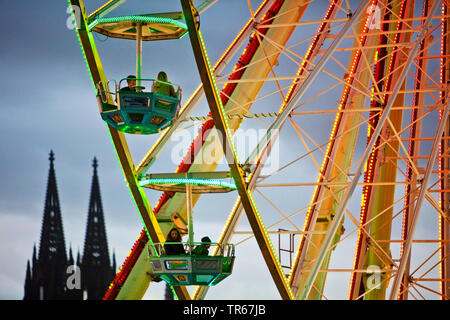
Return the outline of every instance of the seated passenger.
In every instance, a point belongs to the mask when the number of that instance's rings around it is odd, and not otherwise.
[[[175,92],[175,90],[168,80],[168,75],[164,72],[162,71],[158,73],[157,79],[152,86],[152,92],[158,93],[164,95],[173,97],[178,98],[179,92]]]
[[[211,241],[209,237],[206,236],[201,239],[202,243],[202,244],[195,247],[192,253],[195,255],[209,255],[209,251]]]
[[[134,97],[125,97],[123,101],[125,107],[128,106],[141,106],[148,107],[150,103],[149,99],[143,98],[137,98],[133,96]],[[137,92],[138,92],[138,88],[142,89],[144,87],[138,87],[137,84],[136,76],[130,74],[127,78],[127,82],[128,86],[121,88],[120,91]]]
[[[183,244],[181,244],[182,240],[181,235],[177,228],[172,228],[169,233],[167,237],[166,242],[164,245],[164,250],[166,255],[185,255],[186,253]],[[168,244],[171,243],[173,244]]]
[[[136,91],[136,76],[133,75],[129,75],[127,78],[127,82],[128,86],[121,88],[120,91]]]

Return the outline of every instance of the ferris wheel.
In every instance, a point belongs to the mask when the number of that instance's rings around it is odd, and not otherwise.
[[[94,85],[99,108],[99,121],[105,121],[131,194],[144,227],[103,299],[141,299],[153,281],[163,280],[169,284],[178,299],[205,299],[210,288],[233,279],[235,260],[252,258],[238,255],[240,245],[251,239],[256,241],[257,249],[253,254],[261,256],[281,299],[450,299],[450,234],[449,89],[450,78],[449,3],[438,0],[329,0],[261,0],[256,8],[247,0],[248,20],[217,61],[210,61],[200,21],[219,1],[206,0],[194,5],[193,0],[181,0],[178,12],[159,13],[147,12],[125,16],[114,16],[114,8],[126,5],[124,0],[111,0],[92,13],[87,13],[83,0],[69,0],[77,26],[76,32]],[[188,37],[201,81],[194,93],[182,92],[183,84],[172,84],[166,78],[146,79],[142,73],[142,41],[182,40]],[[193,241],[195,206],[204,193],[236,195],[235,201],[229,203],[229,216],[224,221],[221,236],[206,243],[212,250],[206,255],[196,254],[194,248],[206,244]],[[136,41],[136,73],[115,83],[108,79],[96,47],[94,34]],[[200,124],[198,134],[187,148],[182,162],[169,173],[149,173],[149,169],[168,146],[172,135],[191,123]],[[130,135],[158,135],[157,141],[139,162],[133,162],[127,140]],[[166,241],[173,228],[186,237],[178,254],[166,252]],[[245,155],[236,145],[256,132],[255,143]],[[198,116],[192,115],[203,98],[211,113]],[[155,206],[149,203],[147,192],[162,193]],[[248,233],[238,230],[244,215],[251,229]],[[217,170],[224,158],[229,170]],[[128,90],[120,84],[131,80]]]

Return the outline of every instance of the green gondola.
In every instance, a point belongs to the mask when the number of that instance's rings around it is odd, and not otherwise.
[[[154,134],[172,125],[178,116],[180,98],[168,96],[154,92],[140,91],[121,91],[117,85],[114,93],[117,105],[109,103],[104,96],[99,88],[97,97],[100,108],[100,113],[103,120],[116,129],[122,132],[134,134]],[[137,79],[141,82],[146,81],[157,81],[153,79]]]
[[[152,174],[140,177],[139,186],[160,190],[186,192],[187,226],[178,218],[176,213],[173,213],[171,219],[176,227],[188,234],[189,238],[187,242],[177,242],[155,243],[147,245],[152,276],[158,277],[171,285],[180,286],[198,285],[203,286],[214,286],[232,274],[235,257],[235,248],[234,244],[223,243],[223,244],[210,242],[208,237],[204,237],[201,241],[209,240],[208,242],[194,242],[192,203],[192,193],[206,193],[229,192],[235,189],[235,185],[221,180],[231,178],[231,174],[227,172],[192,172],[188,173]],[[166,251],[165,246],[181,245],[183,254],[173,255]],[[208,250],[201,255],[202,251],[195,250],[202,245],[209,245],[216,248],[214,255],[209,255]]]
[[[165,255],[163,246],[160,242],[152,245],[148,245],[149,259],[152,269],[153,275],[159,277],[169,284],[178,286],[182,285],[186,286],[190,285],[213,286],[219,283],[226,278],[232,273],[235,258],[234,249],[234,245],[229,244],[225,245],[221,245],[216,243],[211,243],[211,246],[219,246],[219,254],[214,256],[192,255],[176,255],[178,256]],[[192,246],[200,243],[181,243],[187,248],[186,252],[192,252]]]
[[[146,88],[140,86],[144,80],[156,81],[152,79],[142,79],[142,41],[153,41],[173,39],[179,39],[187,34],[187,28],[183,21],[183,16],[181,12],[174,12],[154,14],[132,15],[113,17],[104,17],[105,12],[100,12],[91,17],[88,22],[89,30],[111,38],[128,39],[136,40],[136,75],[137,85],[134,91],[122,91],[120,85],[115,87],[115,101],[111,101],[109,86],[104,83],[98,83],[97,94],[102,119],[112,127],[122,132],[134,134],[154,134],[172,125],[178,114],[178,107],[181,97],[170,96],[154,92],[142,91]],[[170,87],[172,84],[166,82]]]

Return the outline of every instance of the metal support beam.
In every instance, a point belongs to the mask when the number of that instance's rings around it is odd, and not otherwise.
[[[91,13],[88,17],[88,21],[89,25],[94,19],[100,18],[104,16],[115,9],[116,8],[127,1],[128,0],[111,0],[106,3],[98,9]]]
[[[142,23],[137,23],[136,30],[137,28],[136,37],[136,70],[137,84],[136,82],[137,87],[141,87],[142,70]]]
[[[219,0],[205,0],[204,2],[199,5],[197,9],[198,9],[198,13],[200,14],[205,11],[218,1]]]
[[[191,42],[193,49],[195,58],[203,85],[208,104],[217,130],[222,134],[223,140],[222,146],[240,197],[256,239],[274,281],[283,299],[292,299],[293,295],[287,283],[287,280],[272,246],[270,239],[257,209],[244,177],[244,173],[239,164],[227,123],[224,110],[219,95],[209,61],[206,52],[196,18],[197,13],[191,0],[181,0],[184,14],[188,28]]]
[[[229,243],[233,235],[236,234],[235,230],[236,230],[242,217],[243,212],[243,208],[242,203],[240,197],[238,197],[228,218],[226,224],[218,242],[218,243],[223,244]],[[247,181],[248,188],[252,193],[256,187],[257,180],[260,175],[262,169],[266,159],[269,155],[271,150],[271,146],[269,145],[264,149],[258,157],[259,161],[253,171],[250,175]],[[203,299],[210,287],[205,286],[201,286],[194,292],[193,297],[194,300]],[[215,255],[219,252],[219,248],[216,248]],[[269,230],[269,234],[271,233]]]
[[[320,268],[329,250],[338,227],[347,207],[351,197],[358,183],[360,177],[364,170],[364,167],[368,158],[389,115],[397,95],[400,90],[419,49],[420,45],[426,34],[434,14],[439,6],[440,1],[436,1],[427,19],[424,23],[422,31],[418,36],[413,47],[403,70],[395,86],[392,94],[385,108],[377,126],[374,131],[372,136],[360,160],[360,162],[351,185],[347,190],[338,208],[330,226],[327,234],[320,249],[313,266],[303,287],[299,289],[299,299],[306,299],[311,289]]]
[[[415,157],[420,155],[420,149],[421,145],[420,140],[415,139],[422,139],[422,122],[417,120],[422,118],[424,111],[422,107],[425,103],[425,94],[418,92],[414,94],[413,101],[414,108],[411,112],[411,125],[409,141],[409,149],[408,156]],[[429,56],[429,48],[432,36],[425,38],[421,45],[419,56],[417,58],[417,67],[415,84],[414,89],[424,89],[427,85],[425,80],[426,74],[425,70],[428,70],[429,60],[423,58]],[[405,188],[406,204],[403,219],[403,226],[402,239],[406,241],[407,234],[411,221],[410,217],[414,209],[414,204],[418,194],[418,189],[416,184],[410,184]],[[404,273],[400,289],[401,293],[401,300],[408,300],[409,290],[403,290],[408,287],[410,275],[410,256]],[[407,169],[407,177],[409,181],[417,181],[420,175],[416,168],[418,165],[418,159],[412,160]],[[425,0],[423,10],[422,16],[426,17],[433,1]]]
[[[187,208],[188,224],[188,241],[191,245],[194,241],[193,220],[193,216],[192,205],[193,207],[192,198],[192,186],[188,184],[186,184],[186,204]]]
[[[153,242],[164,242],[165,238],[154,215],[142,188],[138,184],[136,172],[124,134],[116,130],[108,125],[108,129],[115,149],[131,194],[142,219],[145,227],[150,238]],[[85,6],[83,0],[70,0],[71,6],[80,8],[80,26],[76,30],[78,33],[80,41],[90,73],[95,84],[101,83],[106,84],[106,77],[93,38],[92,33],[88,30],[87,23],[87,18]],[[175,287],[177,296],[181,299],[191,299],[185,287]],[[113,100],[110,96],[107,98]]]

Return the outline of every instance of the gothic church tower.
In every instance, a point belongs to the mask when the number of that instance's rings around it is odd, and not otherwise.
[[[24,300],[79,300],[83,299],[96,300],[102,299],[105,292],[115,275],[116,264],[114,253],[111,266],[109,255],[106,232],[97,171],[98,164],[95,158],[93,164],[94,170],[89,205],[83,257],[78,252],[76,261],[74,260],[71,248],[67,257],[63,228],[61,210],[58,195],[54,165],[54,152],[50,151],[50,165],[39,249],[38,253],[34,245],[32,260],[27,262]],[[69,285],[70,277],[74,275],[74,270],[81,270],[79,288]]]
[[[104,217],[97,171],[98,163],[95,157],[92,165],[94,169],[92,181],[86,232],[85,237],[84,249],[81,266],[82,272],[82,285],[85,298],[96,300],[102,299],[109,285],[114,278],[116,266],[115,257],[113,253],[113,264],[110,263]]]
[[[25,284],[25,291],[24,300],[54,300],[67,298],[66,277],[66,272],[68,265],[64,236],[61,210],[58,195],[54,165],[54,154],[51,150],[49,159],[50,164],[42,225],[40,242],[38,255],[36,255],[36,246],[33,250],[32,267],[28,260]]]

